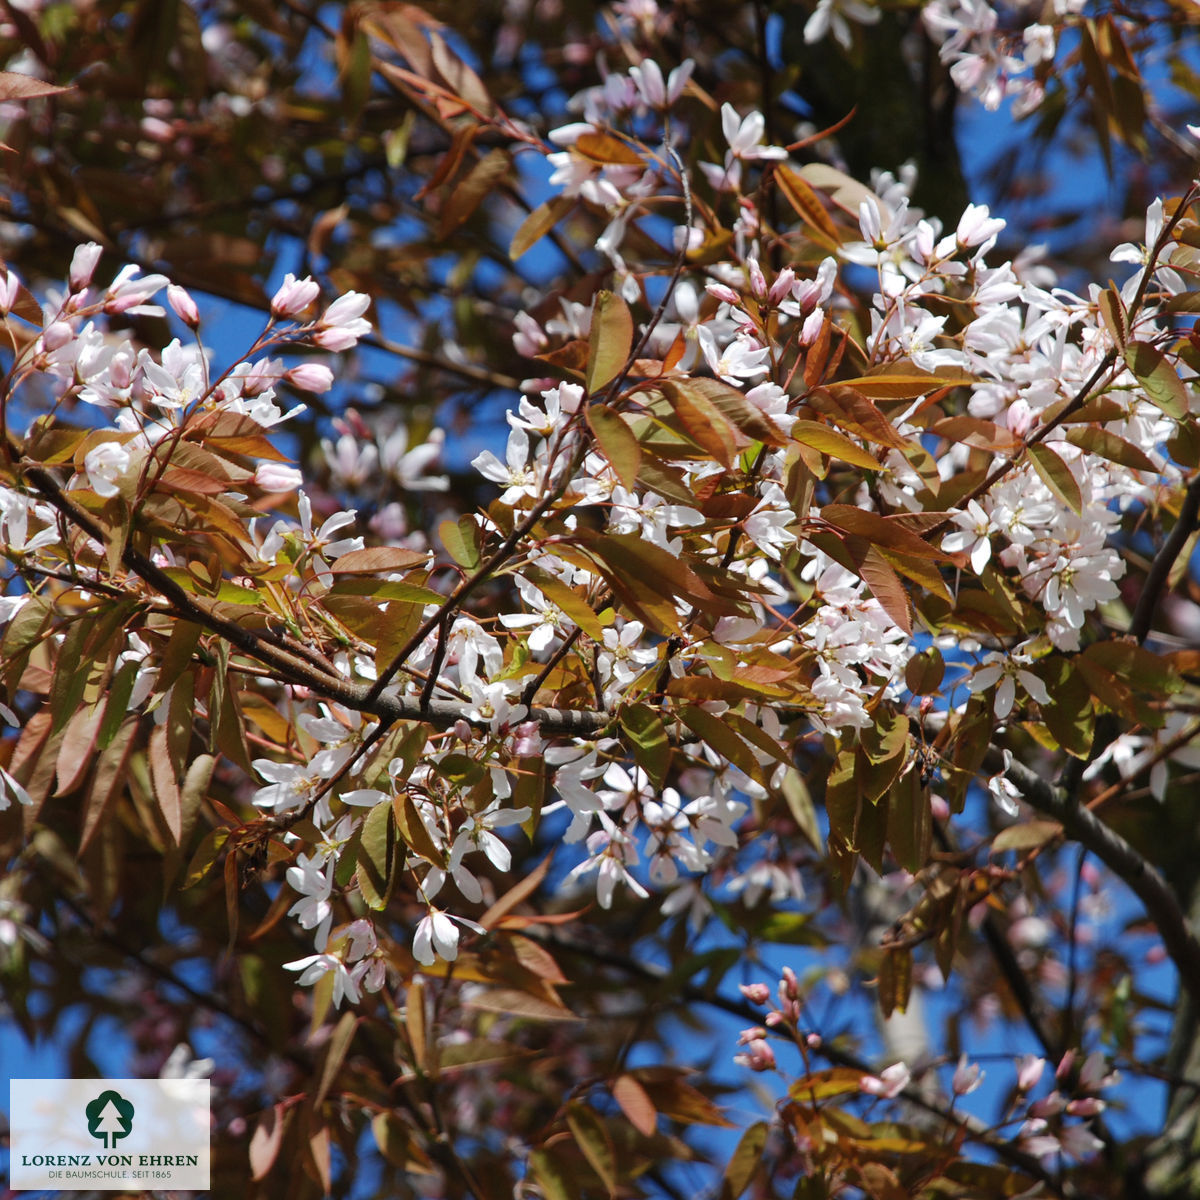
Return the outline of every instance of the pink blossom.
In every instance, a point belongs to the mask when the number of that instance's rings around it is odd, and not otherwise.
[[[21,285],[18,276],[10,270],[6,269],[0,279],[0,315],[7,315],[16,303]]]
[[[739,985],[739,991],[752,1003],[758,1005],[764,1005],[769,1002],[770,994],[768,986],[764,983],[747,984]]]
[[[333,302],[321,318],[312,337],[314,343],[334,352],[340,352],[353,348],[359,339],[371,332],[371,324],[361,316],[370,305],[370,296],[351,290]]]
[[[747,1041],[745,1045],[745,1052],[734,1056],[734,1062],[757,1072],[767,1071],[775,1068],[776,1062],[774,1051],[768,1042],[759,1036]]]
[[[135,265],[128,265],[122,268],[105,294],[105,311],[112,313],[133,313],[139,315],[162,315],[161,308],[144,304],[148,299],[170,282],[165,275],[152,274],[136,279],[140,268]]]
[[[172,309],[185,324],[194,329],[200,324],[200,318],[198,308],[193,298],[184,288],[174,284],[169,284],[167,288],[167,299]]]
[[[48,353],[52,353],[68,344],[74,338],[74,332],[68,321],[53,321],[44,331],[40,339],[42,348]]]
[[[334,380],[333,372],[325,365],[313,362],[306,362],[290,368],[284,375],[286,381],[303,390],[319,394],[327,391],[332,387]]]
[[[952,1079],[952,1088],[956,1096],[964,1096],[970,1094],[980,1086],[985,1074],[978,1064],[969,1064],[965,1054],[960,1057]]]
[[[310,277],[298,280],[289,272],[271,300],[271,313],[278,318],[297,318],[317,299],[320,290],[318,284]]]
[[[780,160],[786,158],[786,151],[782,147],[760,145],[766,128],[763,113],[754,110],[742,120],[731,104],[725,102],[721,111],[722,127],[733,157],[739,159]]]
[[[254,481],[256,486],[268,492],[275,493],[291,492],[300,487],[303,482],[303,476],[300,471],[285,464],[266,462],[259,465],[255,472]]]
[[[898,1062],[882,1070],[878,1076],[866,1075],[861,1078],[859,1084],[860,1090],[868,1094],[887,1099],[895,1098],[906,1088],[911,1080],[911,1072],[904,1062]]]
[[[98,243],[90,242],[78,246],[74,252],[69,271],[69,287],[74,294],[81,291],[90,285],[97,264],[102,253],[102,248]]]
[[[1025,1092],[1032,1090],[1040,1080],[1046,1065],[1045,1059],[1031,1055],[1027,1055],[1018,1062],[1018,1077],[1017,1086],[1020,1091]]]

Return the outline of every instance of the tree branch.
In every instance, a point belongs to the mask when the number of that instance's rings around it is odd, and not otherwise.
[[[1181,987],[1195,1003],[1200,1003],[1200,942],[1190,928],[1177,898],[1161,873],[1122,836],[1077,802],[1067,790],[1054,786],[1024,764],[1013,759],[1005,773],[1032,806],[1061,823],[1067,835],[1099,858],[1135,893],[1161,934],[1166,952],[1177,968]]]
[[[1196,530],[1200,513],[1200,473],[1188,485],[1177,521],[1153,560],[1131,619],[1129,632],[1141,645],[1149,635],[1152,620],[1175,562],[1187,541]]]

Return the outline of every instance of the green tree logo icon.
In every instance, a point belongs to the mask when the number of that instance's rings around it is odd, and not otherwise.
[[[135,1106],[113,1089],[104,1091],[85,1107],[89,1132],[92,1136],[102,1140],[106,1149],[112,1150],[118,1140],[127,1136],[131,1133]]]

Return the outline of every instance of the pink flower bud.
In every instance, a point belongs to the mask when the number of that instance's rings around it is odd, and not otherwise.
[[[1065,1053],[1057,1066],[1055,1074],[1057,1080],[1061,1081],[1069,1075],[1075,1061],[1076,1053],[1074,1049],[1068,1049]]]
[[[289,272],[285,277],[284,281],[273,297],[271,304],[271,313],[278,318],[291,318],[300,316],[319,296],[319,285],[309,276],[299,281]]]
[[[19,277],[10,270],[6,270],[0,278],[0,315],[7,315],[15,304],[19,295],[20,283]]]
[[[796,278],[794,271],[791,267],[785,267],[776,277],[768,292],[768,299],[772,305],[777,305],[785,299],[791,290]]]
[[[179,285],[171,284],[167,288],[167,299],[171,308],[182,321],[192,329],[196,329],[201,321],[196,303],[187,291]]]
[[[979,1087],[985,1074],[977,1063],[968,1065],[967,1057],[964,1053],[960,1058],[952,1079],[952,1087],[955,1095],[962,1096],[968,1095]]]
[[[764,1040],[757,1038],[749,1041],[746,1046],[746,1052],[735,1056],[734,1062],[758,1072],[774,1069],[776,1063],[775,1055],[771,1046]]]
[[[336,327],[349,325],[362,316],[369,306],[370,298],[366,294],[350,291],[341,296],[330,305],[321,319],[320,324],[329,327]]]
[[[304,480],[300,471],[284,464],[266,462],[259,465],[255,472],[254,481],[256,486],[267,492],[276,493],[290,492],[296,490]]]
[[[893,1098],[903,1091],[911,1079],[911,1074],[904,1062],[898,1062],[882,1071],[878,1076],[868,1075],[861,1078],[859,1084],[860,1090],[868,1094],[887,1099]]]
[[[98,243],[90,242],[79,246],[75,249],[69,273],[69,287],[72,292],[81,291],[90,284],[97,264],[103,249]]]
[[[757,259],[751,258],[747,263],[751,288],[754,295],[759,298],[766,297],[768,290],[765,277]]]
[[[1038,1118],[1043,1118],[1055,1115],[1063,1111],[1066,1105],[1064,1098],[1059,1092],[1055,1091],[1033,1103],[1028,1110],[1031,1116]]]
[[[706,286],[706,291],[717,299],[733,305],[740,304],[741,297],[731,288],[723,284],[710,282]]]
[[[826,317],[823,308],[817,308],[806,317],[801,327],[800,341],[802,345],[809,346],[818,338],[825,323]]]
[[[1046,1063],[1044,1058],[1028,1055],[1021,1059],[1018,1064],[1018,1090],[1025,1092],[1033,1089],[1041,1079]]]
[[[1106,1102],[1096,1097],[1086,1097],[1069,1101],[1065,1109],[1069,1114],[1082,1117],[1091,1117],[1103,1112],[1106,1107]]]
[[[798,1000],[802,996],[798,978],[792,968],[786,966],[782,969],[779,990],[781,999],[792,1001]]]
[[[42,348],[47,352],[53,352],[70,342],[74,336],[74,332],[69,324],[63,321],[55,321],[46,328],[41,336]]]
[[[542,743],[539,726],[536,722],[530,721],[521,723],[514,730],[515,741],[513,751],[518,757],[531,757],[537,755],[541,751]]]
[[[326,392],[332,387],[334,379],[333,373],[327,366],[317,363],[302,363],[288,370],[284,377],[288,382],[301,389],[318,394]]]
[[[770,995],[768,986],[764,983],[756,983],[747,985],[739,985],[739,991],[752,1003],[758,1005],[764,1005],[769,1001]]]

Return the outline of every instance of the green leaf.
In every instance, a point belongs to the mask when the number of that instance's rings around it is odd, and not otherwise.
[[[1074,757],[1086,759],[1090,751],[1094,733],[1095,719],[1089,689],[1080,674],[1066,657],[1056,656],[1039,665],[1039,673],[1051,698],[1050,704],[1039,706],[1042,720],[1062,748]]]
[[[973,376],[949,372],[942,374],[925,372],[908,364],[891,364],[886,368],[865,376],[837,381],[840,386],[854,387],[870,398],[887,399],[913,399],[950,386],[966,386],[977,382]]]
[[[603,641],[603,628],[597,616],[586,600],[572,588],[547,572],[535,567],[522,567],[520,574],[541,591],[546,599],[558,608],[596,642]]]
[[[798,829],[816,850],[822,849],[822,841],[814,803],[811,794],[803,777],[795,767],[788,767],[785,771],[780,789]]]
[[[632,348],[634,329],[632,316],[626,302],[612,291],[602,290],[596,295],[589,336],[589,351],[585,379],[587,391],[592,394],[603,388],[618,376],[624,368]]]
[[[1146,398],[1171,417],[1179,421],[1186,416],[1189,408],[1186,389],[1176,370],[1156,347],[1148,343],[1136,342],[1128,345],[1125,350],[1125,360],[1130,370],[1141,384]]]
[[[623,707],[618,715],[620,726],[632,744],[635,759],[657,785],[662,785],[669,769],[672,753],[665,725],[655,710],[646,705],[639,704]]]
[[[897,862],[913,875],[927,864],[932,844],[932,813],[928,791],[921,783],[919,770],[914,769],[896,779],[891,786],[888,803],[887,838]]]
[[[230,830],[223,826],[211,830],[202,841],[190,860],[182,886],[185,890],[201,882],[210,871],[218,859],[223,848],[230,836]]]
[[[1060,456],[1043,442],[1038,442],[1025,447],[1031,462],[1037,473],[1052,492],[1077,515],[1082,512],[1082,498],[1078,484],[1070,469]]]
[[[613,1146],[604,1122],[590,1106],[582,1103],[573,1103],[567,1106],[566,1120],[577,1145],[610,1194],[616,1194],[617,1168]]]
[[[774,179],[780,190],[811,231],[814,240],[827,250],[836,250],[841,242],[837,227],[815,192],[805,179],[785,165],[781,164],[774,169]]]
[[[514,262],[523,255],[555,226],[574,206],[575,200],[561,195],[553,197],[534,208],[523,221],[512,238],[509,250],[510,257]]]
[[[406,581],[387,581],[366,577],[351,576],[338,579],[324,599],[326,604],[343,597],[366,597],[374,601],[396,600],[424,604],[441,604],[447,597],[423,585]],[[419,577],[424,577],[425,572],[419,572]]]
[[[1066,441],[1088,452],[1132,469],[1156,473],[1158,469],[1150,458],[1140,448],[1108,430],[1089,425],[1067,428]]]
[[[312,1099],[312,1105],[314,1109],[318,1108],[329,1093],[348,1051],[358,1024],[357,1014],[352,1011],[344,1013],[335,1027],[329,1039],[320,1072],[318,1087]]]
[[[446,519],[438,526],[438,534],[446,550],[457,564],[469,570],[475,570],[481,563],[480,536],[481,532],[478,524],[470,515],[464,515],[456,521]]]
[[[434,843],[417,810],[410,794],[406,791],[393,795],[392,808],[398,831],[410,850],[419,856],[440,867],[444,865],[445,856]]]
[[[390,805],[380,803],[371,808],[362,827],[357,856],[357,881],[364,900],[372,910],[381,911],[386,907],[395,876],[395,835]]]
[[[638,475],[642,465],[642,451],[637,439],[628,425],[616,412],[602,404],[593,404],[587,408],[586,415],[588,424],[602,453],[612,467],[624,488],[631,491],[636,487]]]
[[[102,751],[108,747],[128,714],[128,702],[142,664],[137,661],[127,661],[115,674],[108,688],[108,696],[97,737],[97,749]]]
[[[1091,644],[1084,652],[1085,658],[1100,665],[1138,690],[1174,694],[1182,689],[1183,683],[1172,663],[1135,643],[1112,639]]]
[[[789,1087],[789,1094],[793,1099],[808,1105],[838,1096],[860,1094],[863,1071],[855,1068],[834,1066],[810,1073],[799,1079]]]
[[[723,718],[698,707],[685,705],[679,709],[679,717],[701,740],[750,778],[761,781],[762,773],[757,760],[745,742],[724,722]]]
[[[941,654],[936,646],[930,646],[923,651],[913,656],[906,665],[905,678],[906,685],[915,695],[928,695],[937,693],[944,676],[945,664]]]
[[[168,746],[168,729],[158,724],[151,733],[148,746],[148,755],[155,798],[167,828],[176,845],[180,843],[182,827],[182,801],[177,777]]]
[[[799,442],[832,457],[865,470],[879,471],[882,465],[873,455],[841,433],[819,422],[801,419],[794,423],[791,433]]]
[[[480,159],[452,189],[441,210],[437,234],[438,240],[443,240],[469,220],[485,199],[496,190],[499,184],[509,172],[511,165],[511,155],[504,149],[496,148]]]
[[[751,444],[751,438],[741,430],[725,415],[705,389],[696,385],[704,381],[678,381],[666,380],[661,386],[684,433],[707,454],[727,469],[731,468],[737,456]]]
[[[1098,306],[1101,317],[1114,343],[1124,352],[1128,335],[1128,318],[1119,292],[1111,286],[1100,293]]]
[[[1043,820],[1033,820],[1007,827],[999,832],[993,840],[992,849],[993,853],[1032,849],[1043,845],[1062,834],[1063,828],[1058,822]]]
[[[187,766],[181,789],[182,825],[181,844],[189,842],[203,802],[207,796],[216,761],[211,754],[200,754]]]
[[[546,1200],[579,1200],[580,1194],[577,1181],[569,1172],[552,1148],[541,1147],[533,1151],[529,1157],[531,1171],[538,1186]]]

